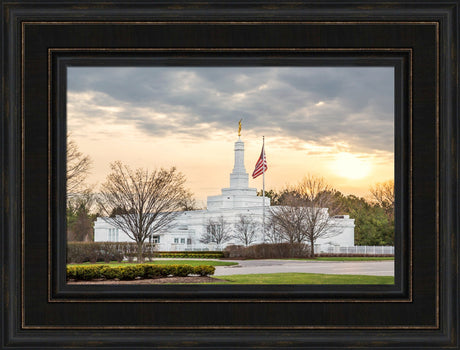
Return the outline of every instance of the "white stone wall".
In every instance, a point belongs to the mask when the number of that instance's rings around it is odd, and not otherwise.
[[[130,238],[129,238],[127,234],[107,222],[102,218],[98,217],[95,223],[94,228],[94,241],[97,242],[107,241],[112,242],[135,242]]]
[[[195,211],[189,211],[181,213],[170,228],[157,233],[159,239],[158,250],[163,251],[208,250],[216,250],[218,247],[214,244],[206,244],[200,243],[200,239],[204,234],[206,230],[206,226],[210,219],[218,220],[221,215],[232,230],[239,219],[239,215],[244,215],[249,216],[261,225],[262,223],[262,207],[245,207],[247,208],[227,209],[216,211],[201,210]],[[354,220],[345,215],[344,218],[334,219],[336,226],[334,229],[334,234],[330,237],[324,237],[317,240],[316,244],[322,251],[326,251],[327,247],[331,245],[336,246],[354,246]],[[99,217],[95,224],[95,241],[113,241],[114,231],[118,231],[118,242],[133,242],[123,231],[117,229],[103,219]],[[224,244],[222,248],[231,244],[242,244],[234,239],[233,239]],[[262,243],[262,231],[261,229],[256,243]],[[267,207],[266,212],[266,224],[269,220],[269,210]]]
[[[339,234],[319,238],[316,242],[317,248],[319,249],[318,252],[327,252],[328,247],[332,246],[339,247],[350,247],[354,246],[354,226],[355,228],[354,219],[349,219],[349,215],[343,215],[343,218],[334,218],[335,225],[339,233]]]

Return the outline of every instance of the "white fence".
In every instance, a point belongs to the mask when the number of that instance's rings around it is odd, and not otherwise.
[[[394,255],[394,246],[360,246],[344,247],[328,245],[326,246],[322,246],[320,251],[325,253],[338,254],[358,254],[379,255]]]

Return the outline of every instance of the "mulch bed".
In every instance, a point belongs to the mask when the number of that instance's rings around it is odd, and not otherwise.
[[[179,283],[203,283],[222,282],[222,280],[216,279],[211,277],[203,276],[189,276],[185,277],[173,277],[150,279],[146,279],[128,280],[124,281],[120,280],[107,280],[103,279],[87,281],[79,281],[71,280],[67,281],[68,284],[75,285],[82,285],[95,284],[93,285],[106,284],[133,285],[154,284]]]

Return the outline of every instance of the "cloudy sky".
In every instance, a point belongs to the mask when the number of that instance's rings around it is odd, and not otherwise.
[[[394,178],[394,72],[392,67],[129,67],[69,67],[68,71],[67,108],[68,131],[81,150],[93,159],[93,167],[88,182],[96,186],[105,180],[111,161],[120,160],[134,168],[141,167],[150,169],[175,166],[187,176],[187,184],[199,201],[205,200],[205,196],[219,194],[221,188],[229,186],[229,174],[233,167],[233,144],[237,139],[238,121],[243,118],[241,139],[245,142],[245,163],[247,172],[251,174],[260,152],[263,135],[266,141],[266,152],[269,169],[266,175],[266,189],[281,189],[286,185],[295,183],[308,173],[321,176],[340,191],[365,196],[372,184]],[[263,181],[260,177],[250,181],[250,186],[260,189]]]

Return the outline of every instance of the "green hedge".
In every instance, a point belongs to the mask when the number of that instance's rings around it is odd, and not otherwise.
[[[120,262],[125,259],[132,263],[137,256],[137,244],[133,242],[68,242],[67,247],[67,263],[100,262],[105,262],[116,261]],[[166,258],[188,258],[211,259],[218,259],[223,257],[223,252],[219,251],[184,251],[162,252],[157,252],[155,245],[144,243],[144,258],[152,261],[155,257]]]
[[[133,261],[137,256],[137,244],[133,242],[68,242],[67,247],[67,263],[99,262],[102,261],[106,262],[115,261],[120,262],[126,258],[129,261]],[[155,253],[156,255],[155,245],[146,244],[144,244],[143,253],[145,259],[153,260]]]
[[[183,252],[156,252],[155,255],[156,257],[165,258],[189,258],[212,259],[219,259],[224,257],[224,256],[223,252],[219,251],[211,251],[207,252],[199,251],[185,251]]]
[[[138,265],[120,266],[99,265],[81,266],[67,266],[67,279],[78,280],[108,279],[131,280],[138,278],[144,279],[147,278],[155,278],[172,276],[183,277],[190,275],[195,275],[206,276],[213,275],[215,271],[215,267],[206,265],[195,266],[187,265],[164,265],[142,264],[136,264]]]

